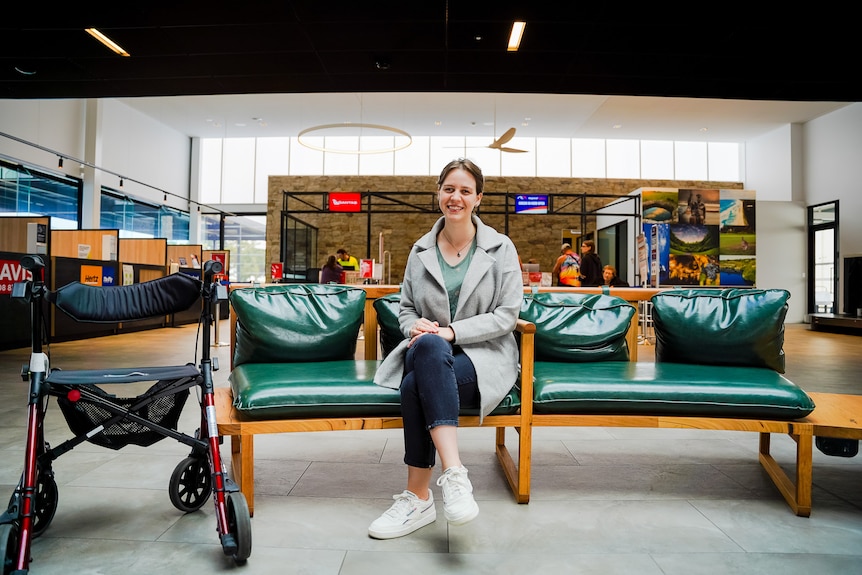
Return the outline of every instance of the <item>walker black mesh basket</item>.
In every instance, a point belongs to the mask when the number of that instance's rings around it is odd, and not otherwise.
[[[94,385],[82,386],[72,385],[63,387],[63,393],[58,396],[57,401],[71,431],[77,436],[86,434],[118,416],[103,406],[109,404],[131,412],[148,421],[170,429],[176,429],[179,418],[189,394],[189,386],[183,386],[178,392],[171,392],[169,388],[177,386],[177,380],[165,380],[157,382],[143,394],[137,397],[121,398],[108,393]],[[144,424],[125,418],[106,426],[102,431],[87,438],[90,443],[116,450],[131,444],[147,447],[163,439],[165,435],[149,428]],[[67,397],[70,390],[78,390],[83,395],[76,401],[72,401]],[[88,395],[96,397],[91,400]]]

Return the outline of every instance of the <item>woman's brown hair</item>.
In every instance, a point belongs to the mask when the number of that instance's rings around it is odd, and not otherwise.
[[[484,177],[481,169],[469,159],[459,158],[447,164],[443,169],[438,179],[437,184],[439,190],[448,174],[455,169],[463,169],[472,175],[476,183],[476,190],[477,195],[482,195],[484,186]]]

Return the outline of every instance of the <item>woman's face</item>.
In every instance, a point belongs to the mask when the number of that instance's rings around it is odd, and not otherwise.
[[[614,272],[610,269],[604,269],[603,272],[603,276],[605,283],[607,283],[612,280],[614,276]]]
[[[438,191],[438,200],[440,209],[448,221],[457,222],[470,219],[474,207],[480,203],[481,195],[476,193],[476,183],[474,178],[468,171],[456,168],[449,172],[446,176]]]

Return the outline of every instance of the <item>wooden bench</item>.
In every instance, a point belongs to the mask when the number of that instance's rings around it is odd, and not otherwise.
[[[641,413],[535,413],[532,399],[535,356],[535,324],[519,321],[518,330],[521,335],[521,408],[518,414],[486,417],[482,426],[496,428],[495,451],[517,502],[528,503],[530,494],[532,428],[566,426],[664,428],[743,431],[759,433],[759,461],[795,514],[807,517],[811,511],[812,465],[813,439],[815,435],[834,437],[861,437],[862,431],[857,424],[854,429],[850,410],[834,411],[841,408],[838,399],[811,394],[818,406],[807,418],[789,421],[767,418],[673,415]],[[245,495],[252,513],[254,504],[254,435],[264,433],[304,432],[402,428],[401,417],[339,417],[254,420],[233,407],[230,388],[216,389],[217,422],[219,434],[231,438],[231,456],[233,477]],[[378,351],[378,325],[373,303],[375,299],[398,291],[394,286],[366,286],[366,296],[363,334],[366,358],[376,358]],[[787,434],[796,442],[796,469],[788,475],[770,454],[770,438],[773,433]],[[637,301],[651,298],[657,290],[623,289],[612,291],[632,303],[635,310],[626,338],[631,351],[631,360],[636,359],[637,341]],[[513,427],[519,434],[517,462],[506,446],[506,427]],[[589,293],[601,293],[599,289],[550,288],[541,290]],[[478,426],[478,416],[465,416],[459,421],[462,426]],[[236,314],[231,313],[231,350],[235,346]]]

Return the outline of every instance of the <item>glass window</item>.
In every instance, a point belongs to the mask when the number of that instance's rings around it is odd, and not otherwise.
[[[103,188],[100,199],[100,229],[118,229],[120,238],[166,238],[169,243],[187,242],[189,238],[189,215],[172,208],[157,206],[122,195],[115,191]]]
[[[500,161],[500,175],[515,177],[519,176],[524,177],[532,177],[536,176],[536,138],[523,138],[515,137],[506,144],[507,147],[526,151],[523,153],[517,153],[499,152],[495,150],[490,150],[497,153]]]
[[[394,171],[395,152],[384,152],[366,153],[359,155],[359,175],[392,175]],[[388,136],[372,136],[360,138],[360,150],[389,150],[396,148],[396,138]],[[402,145],[406,143],[406,138],[402,137],[400,141]]]
[[[289,175],[321,175],[324,173],[323,168],[324,152],[312,149],[299,143],[297,138],[291,138],[290,155]],[[324,137],[303,137],[303,140],[314,146],[323,148],[324,144]]]
[[[572,177],[579,178],[604,178],[606,175],[606,155],[605,140],[599,139],[572,139]]]
[[[35,171],[23,166],[15,165],[0,161],[0,215],[39,215],[51,217],[50,225],[52,229],[78,229],[80,200],[82,191],[80,180],[68,177],[60,177]]]
[[[201,188],[200,193],[201,201],[205,203],[221,203],[222,145],[223,139],[201,139],[200,146],[201,163],[200,170],[200,182]]]
[[[323,168],[325,174],[332,175],[354,175],[358,174],[359,166],[359,154],[350,153],[325,152]],[[357,150],[359,147],[359,136],[330,136],[324,138],[325,148],[335,150]]]
[[[432,174],[429,167],[430,137],[414,137],[411,145],[406,148],[395,153],[394,175],[427,175]],[[396,144],[401,144],[398,137],[396,137]]]
[[[257,138],[256,168],[255,173],[254,203],[266,204],[268,200],[268,180],[270,175],[289,175],[290,138]]]
[[[816,312],[833,312],[834,306],[835,267],[834,254],[834,229],[817,230],[814,234],[814,285]]]
[[[640,148],[638,140],[606,140],[607,152],[607,177],[613,178],[636,179],[640,177]]]
[[[705,142],[675,142],[675,179],[682,180],[708,180],[709,176],[707,168],[707,147]]]
[[[201,167],[202,202],[211,204],[228,203],[266,203],[269,175],[436,175],[439,169],[454,158],[468,157],[481,166],[486,176],[666,179],[740,181],[741,143],[722,143],[585,139],[513,138],[506,146],[527,151],[523,153],[509,153],[489,148],[492,138],[473,136],[413,137],[411,145],[396,152],[365,154],[325,152],[300,145],[297,138],[279,138],[202,140]],[[384,149],[403,145],[408,140],[402,136],[328,136],[302,138],[308,145],[345,150]]]
[[[204,214],[201,219],[203,228],[202,243],[205,250],[225,250],[230,252],[228,276],[232,282],[268,282],[268,262],[266,262],[265,215],[250,215],[222,216],[211,214]],[[224,226],[224,243],[220,242],[222,222]]]
[[[255,174],[255,138],[232,138],[224,140],[224,149],[222,177],[221,203],[252,203],[254,196]]]
[[[536,175],[540,177],[571,177],[571,139],[565,138],[537,138],[536,143]]]
[[[674,179],[674,146],[672,141],[657,141],[643,140],[641,143],[641,178],[646,179],[665,179],[670,180]]]

